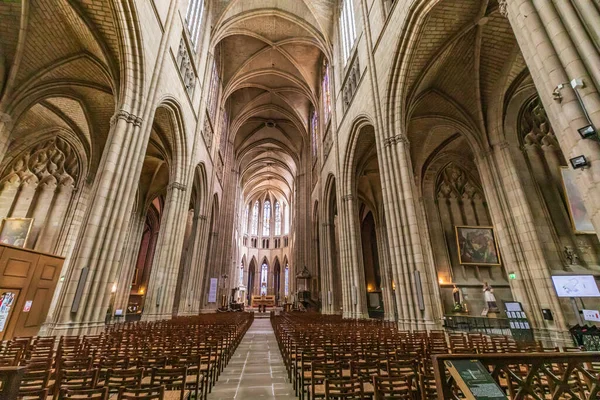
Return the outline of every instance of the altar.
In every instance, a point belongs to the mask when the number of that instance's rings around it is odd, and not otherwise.
[[[252,296],[251,305],[252,307],[265,306],[271,307],[275,307],[276,303],[275,296],[273,295],[266,295],[262,296]]]

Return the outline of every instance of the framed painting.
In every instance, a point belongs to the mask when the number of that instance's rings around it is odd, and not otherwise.
[[[0,243],[18,247],[24,248],[25,246],[33,224],[33,218],[3,218],[0,228]]]
[[[455,226],[459,263],[463,265],[499,265],[501,264],[498,246],[494,232],[493,227],[483,226]]]
[[[563,185],[564,195],[567,202],[567,207],[572,227],[575,233],[580,234],[596,234],[593,225],[585,207],[582,197],[575,183],[576,175],[576,171],[568,167],[561,167],[561,173]]]

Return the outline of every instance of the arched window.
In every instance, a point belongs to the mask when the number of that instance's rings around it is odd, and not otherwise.
[[[290,223],[289,216],[289,207],[285,207],[284,210],[285,210],[284,215],[284,234],[289,234]]]
[[[254,204],[252,213],[251,234],[253,235],[257,235],[258,225],[259,204],[257,200]]]
[[[270,228],[271,208],[271,204],[269,200],[264,201],[263,216],[263,236],[269,236],[270,232]]]
[[[262,263],[261,274],[261,281],[260,294],[262,295],[266,295],[267,293],[267,287],[268,271],[268,267],[266,263]]]
[[[240,267],[239,284],[239,286],[243,286],[244,278],[244,267],[243,262]]]
[[[329,69],[329,64],[324,60],[322,74],[323,78],[322,83],[322,90],[323,112],[323,120],[324,124],[327,124],[330,118],[331,112],[331,96],[330,92]]]
[[[284,295],[287,296],[289,295],[289,266],[286,262],[286,264],[284,272]]]
[[[247,234],[248,232],[248,228],[249,210],[249,205],[246,205],[243,217],[242,226],[243,226],[242,230],[244,234]]]
[[[318,126],[318,119],[317,112],[313,111],[311,119],[311,132],[312,148],[312,152],[313,160],[315,160],[316,161],[318,146],[317,130]]]
[[[194,45],[194,50],[196,50],[197,44],[198,39],[200,35],[200,28],[202,20],[204,8],[204,0],[190,0],[187,11],[186,16],[186,21],[191,40]]]
[[[339,25],[343,59],[344,64],[345,66],[351,54],[352,48],[356,39],[355,21],[353,5],[353,0],[343,0],[342,8],[339,19]]]
[[[275,201],[274,212],[275,210],[275,236],[277,236],[281,235],[281,214],[280,205],[279,201]]]

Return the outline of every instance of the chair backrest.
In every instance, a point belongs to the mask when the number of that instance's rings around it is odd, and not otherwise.
[[[29,391],[45,389],[48,385],[48,383],[50,378],[51,370],[30,370],[26,369],[24,373],[19,387],[19,391]]]
[[[55,392],[55,399],[62,389],[73,390],[83,390],[96,388],[99,374],[99,369],[91,369],[82,371],[78,370],[63,370],[59,371],[57,378]]]
[[[17,399],[22,400],[46,400],[48,396],[48,391],[49,391],[48,387],[43,389],[31,390],[23,391],[19,390],[19,392],[17,396]]]
[[[164,392],[165,390],[163,386],[139,389],[121,388],[118,395],[118,400],[164,400]]]
[[[342,367],[340,362],[331,363],[319,361],[315,361],[311,363],[311,383],[313,386],[321,384],[325,384],[324,383],[326,379],[338,379],[342,378]]]
[[[325,379],[325,400],[342,399],[364,399],[363,385],[362,382],[356,379]]]
[[[108,387],[110,392],[117,392],[121,387],[128,388],[140,388],[142,383],[143,376],[144,370],[142,367],[137,369],[129,369],[125,370],[119,369],[109,369],[106,373],[104,383],[105,386]]]
[[[350,367],[351,371],[352,378],[357,379],[363,382],[371,382],[373,376],[380,375],[381,371],[379,362],[367,361],[351,361]]]
[[[187,367],[182,367],[180,368],[152,368],[151,381],[150,385],[155,386],[164,386],[166,390],[180,390],[181,394],[179,399],[183,400],[185,389],[185,385],[187,378]]]
[[[58,400],[66,399],[97,400],[108,400],[108,388],[100,388],[81,390],[77,390],[61,389],[58,396]]]
[[[374,376],[372,379],[374,390],[374,400],[381,400],[385,399],[394,400],[411,400],[413,399],[410,385],[405,377],[400,376],[392,377],[378,377]]]

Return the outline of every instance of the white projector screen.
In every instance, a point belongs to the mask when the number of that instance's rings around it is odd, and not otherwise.
[[[561,297],[600,297],[600,291],[593,275],[559,275],[557,276],[551,276],[558,296]]]

